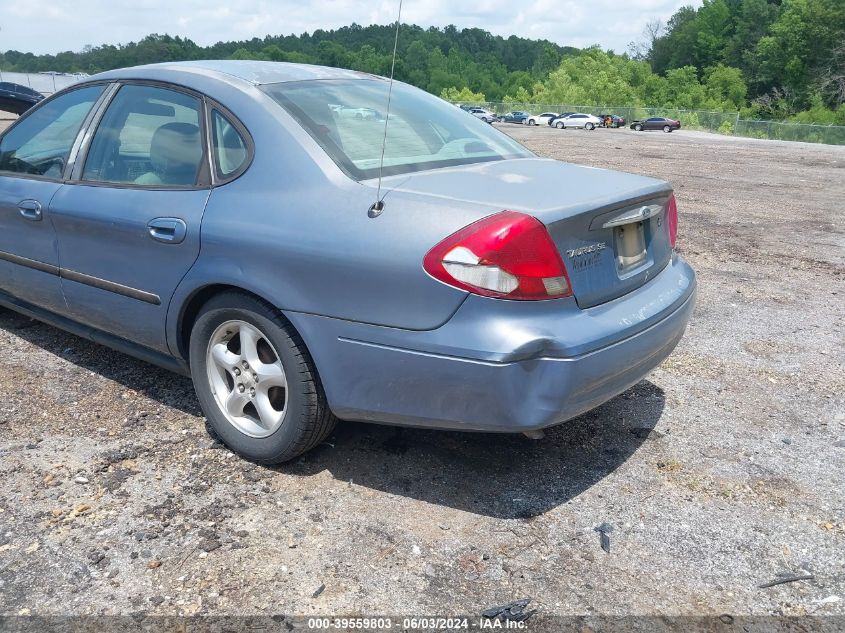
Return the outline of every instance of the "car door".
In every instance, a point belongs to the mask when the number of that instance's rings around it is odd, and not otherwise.
[[[64,305],[59,278],[59,262],[55,231],[50,216],[50,202],[60,189],[72,148],[91,111],[105,89],[103,84],[81,87],[59,95],[32,110],[14,124],[0,139],[0,290],[15,298],[52,311],[63,311]]]
[[[203,99],[198,95],[171,86],[145,83],[122,84],[102,113],[74,171],[71,182],[56,193],[51,209],[58,239],[63,291],[71,317],[87,325],[166,353],[165,324],[168,305],[176,286],[198,257],[201,220],[210,191],[210,168],[206,143]]]

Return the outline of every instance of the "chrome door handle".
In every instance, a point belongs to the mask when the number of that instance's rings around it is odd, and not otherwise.
[[[38,201],[31,199],[21,201],[18,205],[18,208],[21,215],[26,219],[32,221],[39,221],[43,219],[42,206]]]
[[[187,233],[187,227],[185,222],[178,218],[157,218],[150,221],[147,225],[149,236],[153,239],[160,242],[170,244],[177,244],[183,242]]]

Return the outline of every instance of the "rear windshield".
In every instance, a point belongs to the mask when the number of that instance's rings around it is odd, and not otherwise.
[[[418,89],[394,82],[384,154],[384,175],[394,175],[449,166],[533,156],[528,150],[488,124],[459,108]],[[355,179],[362,180],[378,176],[385,125],[385,115],[388,96],[388,81],[376,79],[314,80],[263,85],[262,89],[290,113],[323,148],[340,168]]]

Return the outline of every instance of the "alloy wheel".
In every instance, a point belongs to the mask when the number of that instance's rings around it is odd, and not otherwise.
[[[209,384],[220,411],[233,426],[246,435],[257,438],[267,437],[275,432],[283,423],[287,412],[288,394],[286,374],[279,355],[265,335],[256,326],[241,320],[232,320],[223,323],[215,329],[208,343],[206,361]]]

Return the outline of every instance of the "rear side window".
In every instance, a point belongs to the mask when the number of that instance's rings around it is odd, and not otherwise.
[[[387,81],[372,79],[316,80],[263,85],[262,89],[291,115],[347,174],[358,180],[378,177],[385,129],[386,107],[389,85]],[[451,166],[513,158],[535,156],[509,137],[475,117],[467,117],[461,110],[434,96],[401,83],[395,83],[393,87],[384,156],[384,176]],[[363,108],[373,112],[372,117],[346,117],[341,114],[346,110]]]
[[[215,109],[211,113],[213,151],[217,178],[226,179],[236,174],[245,164],[249,156],[249,152],[246,142],[234,125],[227,117]]]
[[[102,119],[93,138],[81,179],[88,181],[160,187],[182,187],[195,185],[203,156],[203,144],[200,131],[201,100],[187,94],[164,88],[142,85],[127,85],[122,87],[112,101]]]
[[[19,121],[0,141],[0,171],[18,174],[36,175],[56,179],[61,178],[71,148],[86,116],[105,88],[102,84],[74,90],[52,99]]]

